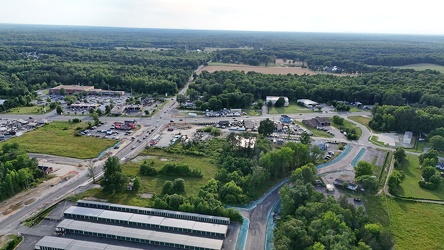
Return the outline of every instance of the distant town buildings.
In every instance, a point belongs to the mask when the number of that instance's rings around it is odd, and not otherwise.
[[[117,96],[122,96],[126,93],[123,91],[115,91],[109,90],[95,89],[94,86],[90,86],[70,85],[59,85],[59,86],[52,88],[49,90],[49,94],[53,95],[54,94],[60,94],[61,89],[64,89],[67,94],[81,93],[85,92],[89,95],[96,95]]]

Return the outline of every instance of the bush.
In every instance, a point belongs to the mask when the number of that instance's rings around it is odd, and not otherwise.
[[[145,176],[156,176],[158,173],[158,171],[153,167],[147,164],[146,161],[140,166],[140,173]]]
[[[165,175],[168,176],[178,176],[195,177],[202,178],[203,176],[200,170],[198,169],[191,169],[188,165],[184,164],[181,164],[169,163],[165,165],[164,165],[160,171],[159,170],[159,174]]]
[[[341,117],[337,115],[334,115],[333,118],[333,123],[337,124],[338,125],[343,125],[344,121],[344,118]]]

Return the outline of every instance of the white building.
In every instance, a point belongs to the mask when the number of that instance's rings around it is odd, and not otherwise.
[[[276,101],[282,96],[266,96],[266,103],[267,105],[270,100],[272,103],[272,105],[275,105]],[[284,106],[289,106],[289,101],[288,97],[283,97],[285,101],[285,102]]]
[[[403,144],[411,144],[411,142],[413,137],[413,133],[409,131],[406,131],[403,138]]]
[[[318,105],[318,103],[308,99],[298,99],[297,101],[298,105],[300,103],[304,104],[302,105],[308,108],[312,108]]]

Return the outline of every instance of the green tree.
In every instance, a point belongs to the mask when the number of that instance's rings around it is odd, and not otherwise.
[[[274,122],[271,120],[267,118],[267,119],[261,121],[258,129],[258,133],[262,135],[267,137],[268,136],[272,134],[274,130]]]
[[[405,177],[404,173],[403,172],[398,170],[394,170],[390,176],[389,177],[388,182],[388,186],[391,192],[395,192],[397,187],[399,186],[402,181]]]
[[[185,95],[181,94],[179,94],[176,96],[176,100],[180,105],[180,106],[184,103],[185,103],[187,99]]]
[[[438,151],[444,151],[444,137],[440,135],[436,135],[432,137],[429,140],[433,148],[434,149]]]
[[[301,180],[305,183],[310,183],[314,181],[316,176],[316,167],[314,164],[310,163],[306,165],[305,165],[300,168],[295,169],[291,174],[290,180],[293,182],[294,182],[297,180]]]
[[[63,96],[67,95],[66,94],[66,90],[63,88],[62,87],[59,91],[59,94]]]
[[[283,107],[285,105],[285,101],[284,97],[279,97],[277,101],[275,103],[275,107]]]
[[[434,163],[435,166],[438,161],[438,152],[436,150],[432,149],[433,150],[428,150],[428,151],[420,155],[419,158],[420,164],[423,164],[424,159],[433,159],[435,161],[435,165]]]
[[[112,156],[107,159],[105,163],[103,168],[104,170],[104,177],[101,184],[104,190],[104,191],[112,193],[119,193],[124,191],[127,183],[127,179],[125,175],[122,173],[122,169],[120,164],[119,162],[119,158]]]
[[[98,125],[100,122],[100,121],[99,117],[97,113],[94,112],[89,115],[92,117],[94,124],[94,125]]]
[[[180,178],[178,178],[174,180],[172,188],[172,192],[178,194],[186,193],[185,192],[185,183],[184,179]]]
[[[374,176],[366,175],[362,175],[356,178],[356,182],[362,186],[366,191],[375,192],[377,191],[378,184],[378,180]]]
[[[310,135],[306,132],[304,131],[300,136],[300,141],[302,144],[309,145],[311,143],[311,139]]]
[[[163,185],[162,188],[162,194],[166,195],[167,194],[173,194],[173,182],[169,180],[166,180]]]
[[[138,191],[140,189],[141,185],[141,181],[139,177],[135,177],[133,184],[133,189],[134,191]]]
[[[337,124],[338,125],[343,125],[344,123],[344,118],[341,117],[337,115],[334,115],[333,118],[333,123]]]
[[[406,157],[405,150],[402,148],[397,148],[394,153],[394,157],[396,161],[400,162],[400,163],[404,161]]]
[[[56,112],[59,116],[60,115],[63,113],[63,108],[59,105],[57,105],[56,108]]]
[[[436,167],[428,166],[427,167],[423,167],[422,171],[420,172],[422,172],[422,176],[425,180],[426,181],[428,182],[432,176],[436,175],[437,173],[436,169],[434,168]]]
[[[373,168],[372,164],[369,163],[364,161],[359,161],[357,164],[356,168],[355,166],[355,178],[360,177],[358,176],[369,175],[373,175]]]

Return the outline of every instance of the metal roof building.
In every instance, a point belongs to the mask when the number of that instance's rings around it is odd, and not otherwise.
[[[224,225],[211,223],[186,220],[139,214],[91,208],[71,206],[64,213],[64,217],[70,219],[78,219],[117,224],[142,227],[176,231],[221,237],[225,237],[228,229],[228,225]]]
[[[52,250],[56,249],[57,250],[61,249],[66,250],[143,250],[140,248],[135,248],[119,246],[93,242],[76,240],[66,238],[49,236],[45,236],[35,244],[35,250]]]
[[[223,240],[185,235],[181,234],[175,234],[166,232],[162,232],[143,229],[130,228],[119,226],[100,224],[90,222],[70,220],[71,219],[65,219],[56,226],[56,231],[64,233],[72,233],[120,240],[154,245],[180,248],[187,249],[212,250],[216,249],[221,250],[223,245]]]
[[[122,205],[103,202],[84,200],[80,200],[77,202],[77,206],[86,207],[97,208],[124,212],[128,212],[140,214],[160,216],[188,220],[192,220],[197,221],[208,222],[227,225],[230,224],[230,219],[226,217],[215,216],[175,211],[158,209],[152,208],[146,208],[134,206]]]

